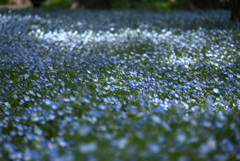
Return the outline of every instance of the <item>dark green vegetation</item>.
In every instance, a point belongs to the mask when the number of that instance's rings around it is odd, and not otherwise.
[[[229,20],[230,12],[224,11],[171,12],[167,13],[152,11],[89,11],[81,10],[71,11],[55,10],[50,13],[40,9],[35,11],[4,12],[0,14],[0,107],[0,160],[61,160],[65,161],[84,160],[93,161],[118,160],[139,161],[137,160],[192,161],[219,160],[226,161],[240,160],[240,62],[240,25]]]
[[[82,7],[88,9],[131,9],[135,8],[148,9],[163,10],[182,9],[187,9],[191,10],[196,9],[216,9],[220,8],[222,3],[218,0],[210,0],[212,1],[206,0],[120,0],[122,1],[116,0],[47,0],[43,5],[43,6],[48,7],[68,7],[70,6],[69,2],[77,2],[79,3],[79,7]],[[32,0],[32,2],[43,2],[43,0]]]

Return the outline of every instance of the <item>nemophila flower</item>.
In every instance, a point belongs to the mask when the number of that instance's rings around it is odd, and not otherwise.
[[[97,107],[102,110],[106,110],[107,108],[105,105],[101,104]]]
[[[70,96],[70,100],[73,102],[77,101],[76,100],[76,98],[74,96]]]
[[[104,133],[102,137],[105,139],[109,140],[110,142],[112,140],[114,136],[110,133],[106,132],[107,133]]]
[[[217,147],[217,143],[215,139],[210,137],[207,142],[207,144],[210,150],[216,150]]]
[[[21,124],[20,123],[12,125],[15,127],[20,131],[24,131],[24,126]]]
[[[214,103],[212,96],[208,96],[206,100],[206,105],[209,110],[210,110],[214,107],[212,106]]]
[[[48,99],[44,99],[43,101],[46,105],[51,106],[52,105],[52,101],[51,101]]]
[[[16,116],[12,117],[14,118],[14,121],[19,122],[20,122],[21,118],[22,117]]]
[[[20,105],[24,104],[25,102],[22,98],[19,102]],[[30,97],[27,96],[26,99],[29,100],[30,100]]]
[[[236,159],[238,159],[239,161],[240,157],[240,153],[237,153],[236,155]]]
[[[187,138],[186,136],[187,135],[181,132],[179,133],[177,133],[176,138],[175,137],[176,141],[179,141],[177,142],[181,143],[185,142]]]
[[[234,144],[232,143],[231,142],[228,138],[224,138],[221,142],[220,145],[221,149],[225,152],[233,152],[235,148]]]
[[[56,138],[57,143],[61,146],[64,147],[66,147],[68,145],[67,142],[65,142],[63,138],[57,137],[59,138]]]
[[[45,117],[47,121],[51,121],[55,119],[56,115],[55,117],[55,114],[49,113],[51,114],[47,114]]]
[[[94,117],[100,118],[102,115],[99,111],[95,110],[92,110],[88,112],[88,115]]]
[[[35,92],[33,90],[29,90],[28,93],[34,95],[35,95]]]
[[[218,111],[217,113],[217,117],[220,121],[224,121],[226,119],[225,115],[222,111]]]
[[[65,102],[70,102],[72,100],[68,98],[63,98],[62,101]]]
[[[204,158],[205,158],[207,154],[211,152],[211,149],[208,144],[204,143],[203,142],[200,146],[199,151],[198,149],[199,153],[199,157]]]
[[[147,146],[148,151],[151,153],[155,153],[155,154],[160,152],[161,149],[159,144],[155,143],[148,143]]]
[[[156,115],[152,115],[151,118],[154,123],[159,124],[161,123],[161,118],[160,117]]]
[[[80,100],[85,103],[89,103],[91,101],[86,97],[81,97]]]
[[[182,156],[178,157],[177,161],[189,161],[190,160],[188,156]]]
[[[26,95],[24,95],[24,99],[26,102],[30,101],[30,97]]]
[[[41,94],[37,93],[35,94],[39,97],[41,97]]]
[[[189,137],[187,141],[190,143],[195,143],[199,141],[199,138],[197,137],[191,137],[190,139]]]
[[[63,116],[65,112],[62,110],[57,110],[57,114],[60,116]]]
[[[20,152],[14,152],[9,154],[9,158],[13,160],[21,160],[23,156],[24,155]]]
[[[220,92],[217,88],[213,88],[213,92],[219,94]]]
[[[23,136],[24,132],[22,131],[17,131],[17,135],[22,136]]]
[[[81,143],[79,146],[79,151],[84,154],[91,153],[95,152],[98,146],[97,147],[97,143],[93,142],[88,142],[90,143]]]
[[[11,104],[10,106],[9,102],[5,102],[4,105],[5,103],[5,107],[10,108],[11,108]]]
[[[79,135],[83,136],[87,136],[92,130],[93,129],[89,126],[85,125],[82,125],[78,127],[78,131]]]
[[[58,105],[55,103],[54,102],[51,106],[51,108],[55,110],[58,109]]]
[[[128,142],[128,138],[126,137],[125,137],[112,141],[112,145],[120,149],[123,149],[127,146]]]
[[[14,99],[18,99],[18,95],[15,93],[14,92],[13,97]]]
[[[40,136],[44,133],[43,132],[39,127],[35,126],[34,131],[35,134]]]
[[[34,114],[31,115],[31,119],[33,122],[37,122],[41,119],[40,118],[38,115]]]
[[[39,153],[35,151],[28,148],[26,149],[25,150],[23,154],[23,159],[26,160],[37,159],[35,160],[41,159],[41,157]]]
[[[214,157],[215,160],[224,161],[228,160],[229,156],[230,155],[224,154],[215,154]]]
[[[10,134],[11,136],[15,136],[17,134],[16,131],[10,131]]]
[[[33,134],[29,132],[25,132],[25,137],[27,141],[31,141],[35,138],[34,134]]]
[[[222,128],[224,126],[224,122],[220,121],[217,121],[216,124],[217,129],[218,128]]]

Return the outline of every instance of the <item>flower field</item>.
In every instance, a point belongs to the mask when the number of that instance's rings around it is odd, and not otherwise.
[[[235,161],[240,160],[240,23],[229,21],[230,11],[201,11],[191,12],[179,11],[165,12],[132,10],[128,11],[114,10],[110,11],[62,10],[49,11],[42,9],[37,10],[9,11],[0,11],[0,160],[27,161],[73,161],[77,160],[96,161],[144,161],[148,160],[175,161]]]

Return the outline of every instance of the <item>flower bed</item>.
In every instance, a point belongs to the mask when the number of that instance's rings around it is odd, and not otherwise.
[[[150,11],[86,11],[82,10],[70,11],[57,11],[48,12],[44,10],[26,11],[7,11],[0,14],[0,129],[0,160],[86,160],[91,161],[100,160],[170,160],[186,161],[209,160],[240,160],[240,45],[240,30],[239,23],[229,21],[230,12],[226,11],[199,11],[194,13],[179,11],[165,13]]]

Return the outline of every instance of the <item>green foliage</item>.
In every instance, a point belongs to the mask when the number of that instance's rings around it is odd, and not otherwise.
[[[172,2],[169,0],[120,0],[122,1],[116,0],[111,0],[111,8],[116,9],[130,9],[134,8],[149,9],[161,10],[168,11],[173,9],[177,9],[182,7],[185,1],[186,0],[178,0],[174,2]],[[69,8],[73,2],[75,0],[47,0],[43,3],[42,7],[46,7],[63,8]]]
[[[0,0],[0,5],[8,4],[8,0]]]
[[[173,2],[172,2],[169,0],[124,0],[120,1],[116,0],[112,0],[111,2],[112,8],[117,8],[126,9],[135,8],[152,9],[167,10],[177,9],[183,6],[185,0],[180,0]]]
[[[69,8],[73,2],[73,0],[46,0],[42,5],[41,7],[45,7],[56,8]]]

